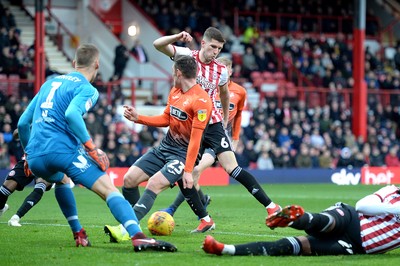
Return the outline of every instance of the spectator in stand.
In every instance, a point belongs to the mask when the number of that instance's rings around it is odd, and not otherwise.
[[[398,155],[398,145],[394,145],[389,149],[389,153],[385,156],[385,165],[388,167],[399,167],[400,165],[400,161]]]
[[[258,170],[270,170],[274,169],[273,163],[271,158],[270,157],[268,152],[266,151],[262,151],[258,157],[256,164]]]
[[[235,151],[235,156],[239,166],[240,166],[243,168],[248,168],[250,165],[250,161],[246,154],[245,153],[245,146],[242,141],[239,141],[238,146],[237,144],[237,148]]]
[[[274,166],[274,168],[283,168],[285,166],[285,162],[283,157],[282,154],[282,149],[280,147],[276,147],[272,149],[272,152],[271,159]]]
[[[269,136],[269,133],[266,131],[264,131],[260,138],[259,137],[254,146],[254,151],[257,153],[261,153],[259,152],[265,151],[269,152],[271,149],[272,145],[272,141]]]
[[[3,13],[4,12],[1,17],[1,21],[0,26],[3,26],[8,30],[17,26],[14,15],[13,15],[8,7],[7,7],[3,9]]]
[[[243,153],[248,159],[250,164],[254,164],[256,163],[258,158],[258,154],[254,149],[254,142],[252,141],[247,141],[245,144],[244,150]]]
[[[372,166],[384,166],[385,164],[385,155],[382,155],[382,154],[378,146],[373,146],[372,149],[370,157],[370,161],[369,165]]]
[[[0,141],[0,169],[6,169],[10,167],[10,157],[8,152],[8,148],[6,144],[1,140]],[[2,139],[2,133],[0,133],[0,139]]]
[[[148,126],[144,125],[143,125],[142,129],[139,134],[139,138],[144,147],[152,147],[155,141],[153,136],[149,130]]]
[[[147,53],[144,47],[141,43],[139,39],[136,39],[132,48],[131,51],[135,58],[141,63],[145,63],[149,61]]]
[[[314,147],[310,147],[309,151],[311,159],[312,164],[312,168],[318,168],[320,167],[319,162],[320,150]]]
[[[343,130],[341,126],[341,123],[336,123],[333,128],[332,142],[333,148],[341,149],[343,148],[345,144],[345,140],[343,138]]]
[[[310,137],[311,146],[318,149],[322,149],[321,148],[325,143],[325,142],[322,136],[321,136],[318,128],[314,128]]]
[[[245,53],[242,57],[242,71],[243,77],[248,78],[249,80],[251,72],[258,70],[257,62],[256,61],[256,57],[254,53],[254,50],[252,46],[247,46]]]
[[[310,153],[310,150],[305,143],[300,146],[300,151],[298,155],[296,156],[295,161],[295,166],[298,168],[311,168],[312,166],[312,161]]]
[[[128,61],[129,59],[129,52],[127,48],[121,42],[119,45],[115,47],[115,51],[114,64],[114,73],[113,75],[117,77],[117,80],[121,79],[122,77]]]
[[[319,166],[322,168],[333,168],[333,163],[331,151],[325,146],[325,147],[320,155],[318,159],[319,161]]]
[[[2,133],[3,137],[5,143],[9,143],[12,142],[13,138],[13,132],[10,124],[9,123],[5,123],[3,126],[1,133]]]
[[[367,164],[363,153],[359,151],[357,151],[354,155],[353,167],[356,168],[360,168],[366,166]]]
[[[280,130],[278,137],[278,143],[280,147],[284,147],[282,146],[289,147],[291,144],[291,142],[289,134],[288,128],[284,127],[283,126]]]
[[[354,164],[354,158],[353,158],[351,150],[347,147],[345,147],[341,150],[339,159],[336,166],[339,167],[352,167]]]

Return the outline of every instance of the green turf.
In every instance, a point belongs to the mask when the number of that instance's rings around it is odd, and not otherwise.
[[[200,247],[205,235],[188,233],[198,225],[197,219],[185,203],[175,214],[176,226],[172,236],[158,238],[174,243],[179,248],[177,253],[148,252],[134,253],[130,242],[117,244],[109,242],[108,238],[103,232],[103,225],[116,223],[105,204],[97,195],[83,188],[73,188],[78,204],[79,217],[89,236],[93,246],[88,248],[76,248],[69,228],[57,205],[53,191],[47,192],[40,203],[22,219],[23,226],[19,228],[10,227],[5,223],[16,211],[22,201],[32,189],[27,187],[23,192],[16,192],[9,199],[10,210],[0,218],[0,265],[147,265],[275,265],[359,265],[398,265],[400,252],[394,251],[381,255],[306,257],[250,257],[217,256],[205,254]],[[211,233],[216,239],[226,243],[242,243],[256,241],[273,241],[286,236],[302,235],[302,232],[289,228],[268,229],[264,224],[266,212],[248,193],[242,186],[233,185],[226,187],[203,187],[204,192],[212,195],[212,201],[208,209],[216,223],[216,230]],[[273,200],[282,205],[293,204],[300,204],[308,210],[318,212],[338,201],[354,204],[359,198],[376,190],[377,186],[297,185],[264,185],[266,190]],[[157,199],[152,212],[164,207],[174,198],[177,188],[163,192]],[[146,223],[148,215],[141,222],[144,233],[148,233]]]

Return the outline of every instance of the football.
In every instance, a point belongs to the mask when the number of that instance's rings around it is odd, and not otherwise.
[[[169,213],[161,211],[157,211],[152,214],[148,220],[147,224],[149,232],[153,235],[164,236],[166,236],[171,235],[174,229],[175,225],[175,223],[173,218]]]

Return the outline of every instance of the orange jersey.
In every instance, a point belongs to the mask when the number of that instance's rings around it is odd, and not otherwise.
[[[247,94],[246,90],[238,84],[232,81],[230,81],[228,85],[230,99],[229,108],[229,112],[228,129],[232,127],[232,139],[236,140],[240,139],[239,138],[241,126],[241,117],[242,111],[245,105]],[[222,107],[218,93],[216,101],[217,106],[222,114]]]
[[[169,129],[165,138],[162,142],[167,145],[179,148],[187,151],[185,171],[191,172],[198,154],[203,133],[210,120],[212,108],[212,101],[206,92],[202,89],[200,85],[197,84],[184,93],[181,89],[173,87],[169,95],[168,102],[163,114],[159,116],[139,116],[138,123],[154,126],[169,126]]]

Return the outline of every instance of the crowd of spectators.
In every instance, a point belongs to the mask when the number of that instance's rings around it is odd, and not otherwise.
[[[368,135],[366,139],[353,137],[351,126],[351,108],[338,97],[331,97],[325,106],[309,106],[303,101],[284,101],[281,108],[274,99],[267,98],[253,110],[249,125],[243,128],[236,154],[239,164],[243,167],[263,169],[284,168],[310,168],[361,167],[365,165],[376,166],[400,166],[399,157],[400,118],[399,103],[383,106],[378,100],[370,102],[368,113]],[[252,71],[277,71],[278,61],[283,60],[284,71],[291,63],[316,86],[328,87],[333,91],[352,86],[352,47],[346,36],[338,33],[334,43],[330,44],[323,34],[318,39],[306,34],[299,38],[289,34],[282,39],[272,35],[268,27],[262,32],[258,32],[253,23],[249,23],[244,30],[242,43],[245,47],[245,54],[241,57],[242,63],[234,66],[236,77],[250,77]],[[139,132],[126,125],[118,114],[115,103],[110,106],[105,97],[101,97],[100,103],[86,117],[87,126],[97,145],[107,152],[112,167],[128,167],[151,147],[158,144],[165,134],[163,130],[145,126]],[[230,53],[230,38],[233,34],[231,22],[221,8],[212,1],[195,2],[191,5],[186,1],[158,1],[144,0],[139,2],[148,13],[153,15],[158,25],[166,26],[165,30],[182,29],[187,25],[186,30],[192,32],[195,37],[204,30],[204,26],[212,25],[221,29],[228,41],[223,52]],[[29,102],[29,95],[5,95],[0,92],[0,168],[7,168],[22,156],[20,142],[12,140],[12,133],[22,112]],[[392,60],[386,60],[377,53],[366,50],[366,80],[369,88],[399,89],[400,47]],[[11,48],[9,36],[20,36],[16,26],[5,26],[2,15],[1,30],[8,33],[2,35],[1,43],[2,51],[15,51],[14,58],[23,50]],[[257,1],[238,1],[237,6],[245,10],[254,10]],[[276,4],[281,8],[291,8],[286,4],[281,6],[279,0],[269,6],[271,12]],[[102,77],[98,77],[100,93],[104,96],[105,88],[101,86]],[[204,12],[203,4],[209,3],[210,12]],[[28,57],[33,58],[34,51],[27,49]],[[119,94],[120,88],[113,87],[112,92]],[[220,13],[221,17],[217,20],[212,12]],[[335,13],[342,9],[333,8]],[[192,45],[198,45],[198,38]],[[121,98],[115,94],[114,99]],[[181,8],[186,12],[178,12]],[[301,0],[292,2],[298,4]],[[277,58],[280,53],[283,58]],[[30,73],[24,70],[23,74]]]
[[[367,139],[355,138],[351,129],[351,109],[343,102],[333,101],[326,105],[308,108],[304,102],[299,101],[294,105],[285,100],[282,108],[277,107],[275,100],[265,102],[253,110],[249,125],[243,128],[236,154],[239,163],[242,167],[258,169],[289,168],[323,168],[375,166],[400,166],[399,158],[400,154],[400,117],[399,106],[383,105],[379,103],[369,108],[368,113]],[[144,126],[141,130],[137,131],[124,122],[122,118],[118,113],[115,105],[109,105],[105,97],[101,97],[100,101],[93,110],[88,113],[86,117],[87,127],[97,146],[102,148],[109,155],[111,167],[128,167],[150,148],[157,145],[165,135],[163,129]],[[14,96],[7,97],[0,94],[2,101],[0,107],[0,168],[6,168],[22,155],[16,142],[12,140],[12,133],[15,128],[19,117],[30,100],[25,96],[20,100]]]

